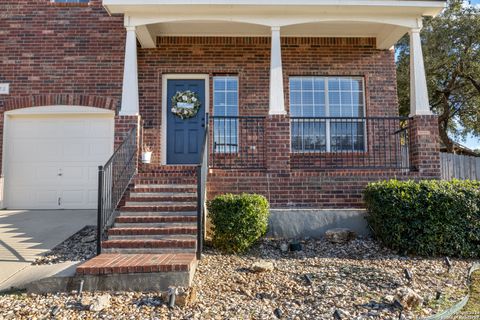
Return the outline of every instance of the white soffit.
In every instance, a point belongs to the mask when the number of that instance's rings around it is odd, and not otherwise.
[[[373,0],[368,1],[354,0],[345,1],[319,0],[274,0],[235,0],[231,1],[205,0],[176,1],[170,0],[104,0],[103,4],[111,14],[125,14],[125,26],[137,26],[136,35],[143,48],[152,48],[156,46],[155,40],[157,36],[270,36],[270,27],[281,27],[282,36],[352,37],[376,37],[378,49],[388,49],[410,29],[421,27],[421,17],[426,15],[435,16],[445,7],[445,1],[423,1],[401,0],[395,1]]]

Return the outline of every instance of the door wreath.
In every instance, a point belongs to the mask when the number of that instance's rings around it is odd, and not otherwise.
[[[196,116],[200,108],[201,104],[198,95],[194,92],[189,90],[185,91],[177,91],[175,95],[171,98],[172,104],[171,112],[178,117],[182,119],[188,119]]]

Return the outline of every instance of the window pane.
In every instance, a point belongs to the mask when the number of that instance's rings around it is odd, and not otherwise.
[[[328,83],[328,90],[330,91],[334,90],[338,90],[340,89],[339,80],[338,78],[329,78]]]
[[[237,91],[237,87],[238,83],[236,78],[229,78],[227,81],[227,87],[226,89],[230,91]]]
[[[311,91],[303,91],[302,94],[302,104],[305,105],[313,105],[313,92]]]
[[[290,78],[290,90],[301,90],[301,78]]]
[[[311,91],[313,90],[313,78],[303,78],[302,81],[302,90],[306,90]]]
[[[222,77],[215,77],[214,80],[214,90],[217,91],[224,91],[225,89],[225,79]]]
[[[302,100],[301,99],[301,95],[302,97],[301,91],[291,91],[290,94],[290,104],[295,105],[300,105]]]
[[[351,79],[347,78],[341,78],[340,81],[340,89],[343,91],[351,91]]]
[[[314,80],[314,90],[319,91],[324,91],[325,87],[325,82],[324,78],[316,77]]]
[[[225,116],[234,117],[238,116],[238,78],[234,77],[214,77],[214,105],[213,116]],[[238,152],[238,120],[235,118],[214,118],[214,151],[221,153],[231,153]]]

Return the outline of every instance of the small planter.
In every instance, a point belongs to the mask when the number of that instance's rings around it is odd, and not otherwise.
[[[144,151],[146,152],[142,152],[142,159],[141,157],[142,163],[149,164],[151,162],[152,152],[150,151]]]

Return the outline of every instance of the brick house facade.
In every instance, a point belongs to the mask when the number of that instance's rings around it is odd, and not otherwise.
[[[266,195],[274,207],[362,207],[362,188],[369,182],[394,177],[403,179],[439,178],[438,139],[435,116],[425,112],[425,106],[417,106],[408,122],[408,143],[396,141],[393,147],[391,136],[380,137],[387,130],[390,135],[406,126],[398,120],[363,120],[365,145],[359,150],[348,152],[323,152],[321,148],[308,152],[292,152],[292,141],[291,78],[353,77],[363,82],[364,110],[360,118],[398,118],[394,55],[393,50],[386,48],[401,36],[401,30],[408,31],[405,23],[398,29],[369,36],[356,35],[346,36],[345,26],[337,36],[334,31],[316,34],[304,30],[321,27],[332,29],[337,24],[308,26],[301,30],[284,28],[289,35],[280,38],[281,70],[285,113],[272,112],[271,77],[272,37],[263,34],[265,28],[250,36],[244,34],[257,29],[247,26],[243,32],[244,22],[232,24],[231,28],[239,31],[242,35],[210,35],[208,27],[194,35],[176,35],[172,26],[166,23],[166,31],[161,31],[162,19],[152,20],[139,11],[127,16],[128,8],[112,1],[90,1],[86,3],[55,3],[49,0],[3,1],[0,28],[1,63],[0,83],[10,83],[9,95],[0,95],[1,119],[5,112],[25,108],[58,105],[72,105],[115,110],[115,140],[118,147],[127,130],[141,119],[142,143],[152,148],[153,154],[151,164],[139,164],[139,172],[150,176],[161,175],[165,165],[166,142],[164,100],[165,78],[172,74],[200,74],[208,76],[209,114],[215,116],[214,77],[235,77],[238,81],[236,117],[256,117],[257,136],[247,132],[252,128],[243,128],[236,133],[237,148],[248,142],[241,139],[256,139],[245,153],[252,157],[246,165],[240,156],[209,150],[211,162],[208,180],[208,197],[225,192],[256,192]],[[125,26],[136,34],[138,40],[135,61],[138,72],[138,99],[138,111],[123,112],[122,100],[129,101],[131,88],[122,88],[128,63],[125,59]],[[408,168],[400,158],[399,143],[408,148]],[[411,20],[418,24],[418,8],[413,1],[407,1],[412,8]],[[439,11],[438,1],[431,1],[432,5],[421,14],[432,14]],[[152,22],[144,29],[140,19]],[[213,129],[208,137],[216,144]],[[218,123],[210,118],[210,129]],[[350,27],[364,25],[353,21]],[[333,120],[322,121],[333,127]],[[391,11],[392,20],[399,13]],[[366,27],[364,34],[373,33]],[[363,15],[352,10],[351,15]],[[225,21],[220,27],[230,27]],[[186,168],[177,165],[179,171]],[[373,28],[380,24],[371,23]]]

